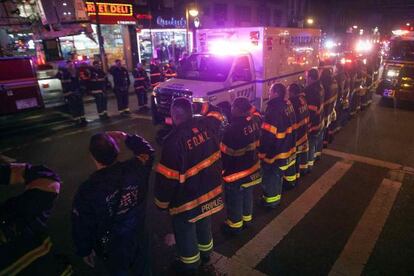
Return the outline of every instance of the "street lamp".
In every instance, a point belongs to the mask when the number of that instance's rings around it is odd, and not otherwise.
[[[194,17],[198,16],[199,12],[195,4],[193,3],[186,6],[186,39],[187,41],[186,46],[186,50],[189,55],[190,50],[189,41],[189,20],[190,16],[193,17]],[[194,37],[194,34],[193,35]]]
[[[312,18],[307,18],[306,22],[308,26],[309,25],[313,25],[314,23],[314,19]]]

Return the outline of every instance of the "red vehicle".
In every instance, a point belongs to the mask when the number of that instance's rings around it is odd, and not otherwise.
[[[9,114],[23,111],[31,109],[44,107],[33,64],[32,59],[28,57],[11,57],[9,58],[0,58],[0,115]]]

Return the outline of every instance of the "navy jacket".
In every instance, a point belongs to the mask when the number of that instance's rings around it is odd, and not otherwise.
[[[125,141],[126,146],[134,153],[134,157],[126,161],[120,162],[95,172],[79,188],[74,198],[72,216],[72,231],[77,254],[81,256],[89,255],[93,248],[99,256],[98,243],[110,224],[113,238],[109,246],[110,255],[108,260],[114,262],[117,267],[123,267],[128,268],[136,250],[138,233],[144,226],[146,197],[148,188],[148,181],[152,166],[154,150],[144,139],[136,135],[128,135]]]

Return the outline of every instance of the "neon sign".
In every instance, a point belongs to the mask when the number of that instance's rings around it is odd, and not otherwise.
[[[133,14],[133,8],[131,4],[111,3],[103,3],[97,2],[96,5],[97,5],[98,13],[99,15],[110,16],[132,16]],[[89,16],[92,15],[96,15],[95,5],[94,2],[86,2],[86,10]]]

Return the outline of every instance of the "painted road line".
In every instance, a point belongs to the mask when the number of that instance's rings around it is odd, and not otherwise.
[[[374,166],[381,167],[393,170],[398,170],[403,169],[403,165],[396,163],[386,161],[358,155],[347,153],[329,149],[325,149],[324,148],[323,153],[336,157],[342,158],[348,160],[364,163]]]
[[[231,259],[232,262],[245,264],[252,268],[257,266],[268,254],[289,232],[319,201],[345,174],[352,167],[352,161],[338,161],[317,180],[298,198],[284,210],[266,226],[252,239],[236,252],[236,253]]]
[[[403,183],[388,179],[384,179],[375,194],[351,236],[347,242],[342,252],[329,273],[330,276],[345,275],[361,275],[365,265],[369,258],[387,219],[401,187]]]
[[[241,276],[264,276],[267,275],[246,265],[241,263],[239,263],[220,254],[214,251],[211,255],[211,263],[220,274],[218,275]]]
[[[16,161],[17,160],[10,157],[0,154],[0,161],[8,163],[12,163]]]

